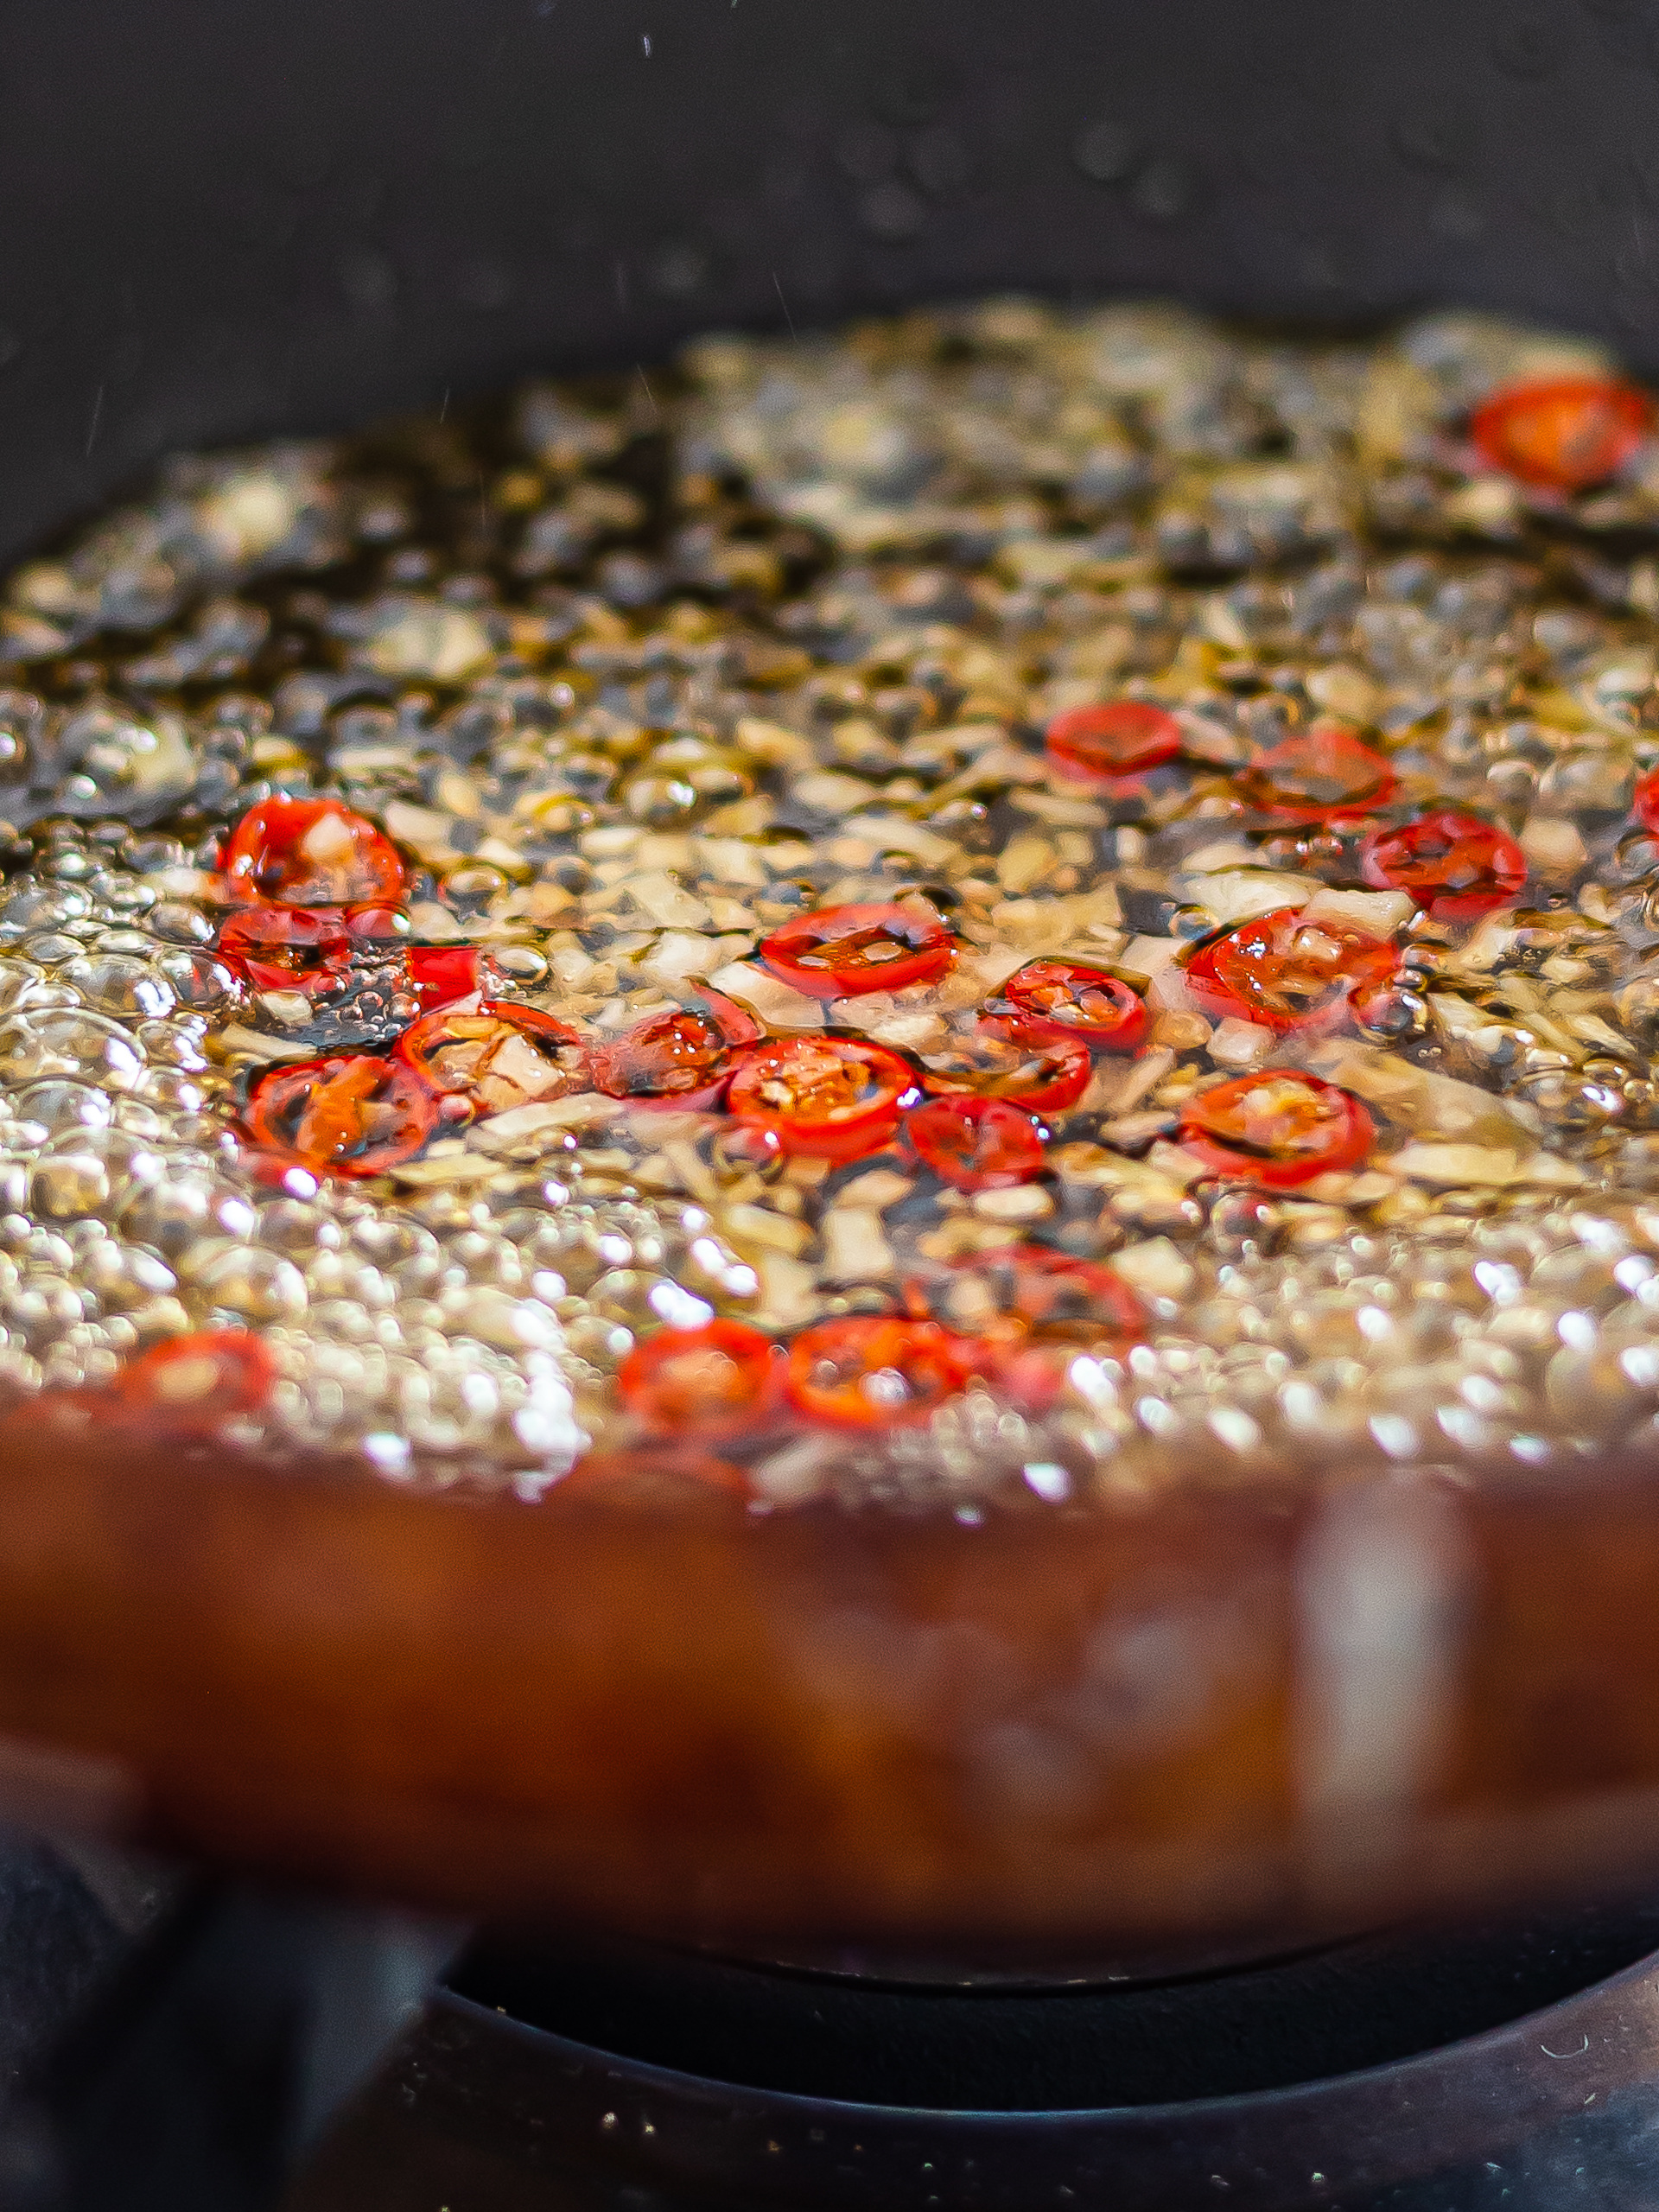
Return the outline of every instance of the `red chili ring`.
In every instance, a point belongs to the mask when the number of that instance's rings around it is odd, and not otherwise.
[[[1092,1050],[1124,1053],[1136,1052],[1146,1038],[1150,1019],[1144,1001],[1124,982],[1103,970],[1076,963],[1043,960],[1029,963],[1010,976],[1002,987],[1002,995],[1027,1030],[1034,1036],[1082,1042]]]
[[[798,990],[826,1000],[878,990],[895,990],[936,978],[950,969],[956,944],[943,921],[896,904],[849,904],[797,916],[763,940],[759,955],[769,969]]]
[[[776,1341],[745,1323],[719,1318],[700,1327],[683,1330],[666,1329],[634,1346],[618,1370],[618,1389],[626,1406],[648,1433],[658,1436],[719,1440],[737,1437],[761,1424],[775,1408],[782,1357]]]
[[[1494,392],[1475,411],[1470,421],[1470,437],[1485,464],[1535,488],[1567,493],[1583,491],[1617,475],[1635,454],[1651,428],[1652,406],[1645,392],[1609,378],[1568,377],[1516,383]]]
[[[368,1055],[340,1055],[267,1070],[252,1086],[245,1117],[249,1134],[264,1151],[316,1173],[351,1178],[374,1176],[410,1159],[422,1149],[442,1122],[439,1096],[404,1062]],[[366,1109],[390,1109],[396,1119],[392,1129],[371,1129]]]
[[[380,829],[334,798],[298,799],[275,796],[253,806],[239,821],[224,848],[220,866],[232,887],[287,906],[341,907],[368,903],[397,905],[404,896],[407,874],[396,849]]]
[[[216,947],[221,958],[256,991],[296,990],[312,998],[327,990],[350,974],[354,945],[345,918],[336,910],[257,905],[235,911],[221,925]]]
[[[1367,747],[1347,728],[1317,723],[1306,732],[1289,737],[1257,757],[1237,778],[1240,792],[1256,808],[1285,821],[1315,823],[1364,812],[1385,804],[1395,791],[1397,779],[1387,757]]]
[[[1125,699],[1070,709],[1054,717],[1047,726],[1045,742],[1051,763],[1068,779],[1101,785],[1162,766],[1179,755],[1183,743],[1182,726],[1171,712],[1147,702]]]
[[[424,1013],[433,1012],[470,995],[480,987],[480,955],[472,945],[410,945],[404,956],[411,984]]]
[[[1510,902],[1523,888],[1528,876],[1528,860],[1518,842],[1489,822],[1448,808],[1438,807],[1397,828],[1373,830],[1360,846],[1360,862],[1364,880],[1374,887],[1404,891],[1434,919],[1469,919]]]
[[[1198,947],[1184,970],[1187,991],[1211,1020],[1238,1019],[1283,1033],[1293,1028],[1311,1033],[1338,1025],[1355,994],[1381,988],[1397,972],[1399,959],[1393,944],[1339,922],[1304,924],[1300,908],[1284,907],[1249,919]],[[1336,947],[1338,958],[1326,957],[1325,946]]]
[[[487,1001],[468,1013],[448,1006],[423,1015],[397,1039],[393,1053],[434,1090],[465,1099],[476,1114],[486,1115],[537,1102],[550,1102],[588,1087],[589,1048],[582,1035],[544,1012],[512,1001]],[[523,1040],[525,1050],[540,1065],[520,1067],[517,1081],[510,1070],[497,1072],[493,1062],[515,1037]],[[468,1046],[476,1047],[469,1061],[465,1058]]]
[[[805,1035],[769,1039],[747,1052],[730,1084],[728,1108],[739,1122],[774,1141],[785,1152],[844,1161],[887,1145],[896,1131],[902,1109],[920,1093],[914,1070],[899,1053],[865,1040],[838,1036]]]
[[[921,1079],[929,1093],[941,1096],[962,1094],[999,1097],[1035,1114],[1059,1115],[1070,1109],[1084,1095],[1092,1077],[1092,1062],[1085,1040],[1077,1035],[1055,1036],[1014,1016],[982,1017],[970,1035],[954,1043],[956,1065],[950,1065],[951,1052],[926,1055]]]
[[[268,1398],[278,1369],[266,1344],[250,1330],[224,1329],[190,1332],[158,1344],[124,1367],[117,1376],[112,1389],[122,1415],[164,1435],[209,1433],[230,1418],[257,1410]]]
[[[1641,778],[1636,785],[1633,795],[1632,810],[1637,822],[1653,835],[1659,836],[1659,768],[1655,768]]]
[[[760,1028],[741,1007],[715,991],[706,991],[671,1012],[654,1016],[592,1051],[590,1066],[593,1086],[605,1095],[641,1104],[704,1111],[717,1103],[737,1065],[737,1053],[760,1038]]]
[[[919,1160],[942,1179],[959,1189],[973,1192],[1009,1188],[1029,1180],[1043,1170],[1045,1133],[1029,1113],[1006,1099],[976,1095],[954,1094],[931,1098],[909,1114],[904,1124],[904,1139]]]
[[[911,1424],[923,1420],[964,1388],[980,1365],[976,1347],[931,1323],[886,1316],[850,1316],[815,1325],[798,1336],[790,1348],[785,1374],[785,1391],[798,1412],[814,1421],[837,1427],[861,1429]]]
[[[1303,1070],[1259,1071],[1201,1092],[1183,1109],[1179,1128],[1179,1141],[1216,1175],[1274,1188],[1294,1188],[1323,1173],[1352,1167],[1367,1155],[1375,1139],[1375,1127],[1365,1107],[1350,1094]],[[1267,1090],[1266,1112],[1250,1113],[1244,1101]]]

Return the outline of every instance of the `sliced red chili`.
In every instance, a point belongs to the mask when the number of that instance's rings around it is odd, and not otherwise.
[[[578,1033],[543,1012],[509,1001],[490,1001],[468,1012],[448,1007],[422,1017],[398,1039],[394,1053],[435,1090],[464,1098],[477,1116],[487,1116],[538,1101],[551,1101],[587,1087],[588,1052],[586,1041]]]
[[[1044,1135],[1029,1113],[1003,1098],[957,1094],[931,1098],[911,1113],[904,1122],[904,1138],[920,1160],[944,1180],[960,1189],[973,1192],[1007,1188],[1028,1180],[1042,1171],[1044,1158]]]
[[[1184,1109],[1179,1123],[1180,1141],[1216,1174],[1279,1188],[1294,1187],[1325,1173],[1350,1168],[1365,1157],[1374,1140],[1374,1125],[1363,1104],[1346,1092],[1303,1071],[1263,1071],[1231,1080],[1199,1094]]]
[[[1017,1335],[1116,1351],[1144,1338],[1150,1325],[1144,1306],[1128,1285],[1108,1267],[1036,1244],[1025,1243],[963,1255],[929,1279],[912,1279],[906,1284],[906,1305],[914,1315],[981,1333],[1012,1325]]]
[[[763,940],[760,957],[772,971],[801,992],[827,999],[880,990],[893,990],[934,979],[949,969],[954,957],[954,940],[940,918],[895,904],[849,904],[796,917]]]
[[[24,1420],[86,1436],[97,1432],[118,1431],[128,1439],[188,1440],[211,1436],[229,1420],[257,1410],[266,1402],[277,1372],[275,1359],[263,1341],[245,1330],[200,1331],[166,1341],[130,1363],[107,1385],[49,1390],[6,1416],[7,1427],[20,1426]]]
[[[1185,980],[1189,993],[1212,1019],[1237,1018],[1282,1033],[1294,1027],[1329,1027],[1343,1020],[1351,996],[1380,988],[1394,976],[1399,962],[1393,944],[1336,919],[1305,920],[1300,908],[1285,907],[1252,918],[1202,945],[1186,965]]]
[[[1520,844],[1496,826],[1476,817],[1444,808],[1435,809],[1398,828],[1372,831],[1363,842],[1360,856],[1364,880],[1372,886],[1404,891],[1434,918],[1450,920],[1472,918],[1510,902],[1525,887],[1528,861]]]
[[[963,1389],[978,1366],[975,1346],[929,1322],[881,1316],[854,1316],[818,1324],[804,1331],[790,1347],[785,1377],[785,1390],[798,1412],[816,1421],[839,1427],[866,1429],[919,1421]]]
[[[970,1035],[954,1039],[945,1051],[923,1055],[923,1082],[929,1092],[942,1096],[963,1093],[1001,1098],[1034,1113],[1058,1115],[1073,1107],[1087,1089],[1093,1071],[1086,1043],[1075,1037],[1053,1038],[1013,1017],[982,1018]]]
[[[1469,425],[1474,447],[1486,464],[1535,487],[1560,492],[1580,492],[1616,475],[1633,456],[1651,427],[1652,408],[1647,394],[1627,384],[1599,377],[1571,377],[1519,383],[1496,391],[1476,410]]]
[[[774,1408],[781,1356],[774,1340],[747,1324],[719,1318],[700,1327],[664,1331],[633,1347],[619,1370],[618,1387],[626,1406],[647,1432],[652,1435],[716,1440],[738,1436],[759,1425]]]
[[[372,902],[396,905],[402,898],[406,882],[404,867],[392,842],[373,823],[332,798],[308,799],[273,798],[253,806],[237,825],[225,848],[220,868],[232,887],[287,906],[342,907]]]
[[[1128,984],[1103,970],[1077,963],[1044,960],[1029,963],[1007,979],[1001,992],[1027,1031],[1033,1035],[1081,1042],[1096,1051],[1134,1053],[1145,1039],[1149,1020],[1146,1004]]]
[[[758,1039],[761,1031],[750,1015],[718,992],[706,991],[673,1011],[654,1016],[591,1052],[591,1078],[595,1089],[610,1096],[698,1109],[714,1105],[735,1067],[737,1051]]]
[[[1341,727],[1317,724],[1306,731],[1285,740],[1257,757],[1238,777],[1239,790],[1253,806],[1284,820],[1315,822],[1374,809],[1388,802],[1397,780],[1389,760]]]
[[[442,1120],[438,1095],[403,1060],[366,1055],[340,1055],[269,1070],[254,1083],[245,1116],[249,1133],[260,1147],[317,1173],[353,1178],[377,1175],[419,1153]]]
[[[1659,769],[1653,769],[1637,780],[1633,795],[1633,811],[1637,821],[1651,833],[1659,836]]]
[[[747,1052],[732,1080],[728,1099],[728,1110],[746,1126],[773,1140],[786,1153],[842,1160],[861,1156],[887,1143],[895,1134],[902,1109],[918,1095],[919,1086],[911,1065],[897,1053],[868,1041],[840,1036],[802,1036],[769,1039]]]
[[[480,960],[477,949],[471,946],[413,946],[408,947],[405,957],[411,984],[424,1012],[429,1012],[471,995],[479,986]]]
[[[325,992],[350,973],[354,942],[339,912],[255,905],[238,911],[226,920],[219,931],[218,950],[226,963],[257,991],[298,990],[312,997]]]
[[[228,1419],[257,1410],[268,1398],[277,1372],[274,1357],[262,1339],[248,1331],[226,1329],[189,1333],[158,1344],[126,1366],[116,1379],[113,1394],[121,1416],[160,1433],[176,1435],[211,1433]]]
[[[1150,770],[1175,758],[1181,750],[1184,732],[1175,716],[1166,709],[1140,701],[1121,700],[1107,703],[1081,707],[1058,714],[1047,726],[1046,742],[1050,760],[1064,776],[1096,783]]]

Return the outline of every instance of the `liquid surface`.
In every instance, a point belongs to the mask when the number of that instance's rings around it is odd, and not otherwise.
[[[1659,1389],[1659,459],[1646,402],[1590,346],[1465,315],[1433,318],[1366,347],[1268,345],[1157,307],[1065,315],[1007,302],[795,343],[706,340],[651,385],[537,385],[473,416],[174,464],[150,493],[11,576],[0,605],[0,1384],[11,1417],[351,1457],[385,1478],[765,1510],[822,1501],[980,1516],[1321,1476],[1369,1458],[1475,1484],[1578,1466],[1606,1443],[1653,1437]]]

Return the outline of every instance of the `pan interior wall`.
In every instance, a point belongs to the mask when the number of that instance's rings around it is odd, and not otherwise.
[[[1659,363],[1659,51],[1646,16],[1625,7],[1515,12],[1408,0],[1384,10],[1281,0],[1224,10],[1207,0],[1053,0],[1034,10],[986,0],[823,0],[820,6],[684,0],[620,11],[600,0],[458,0],[227,10],[198,0],[119,11],[103,0],[67,0],[55,9],[14,10],[0,35],[0,201],[10,212],[0,314],[0,557],[37,540],[166,450],[283,430],[338,428],[379,410],[480,391],[531,365],[647,364],[691,331],[728,325],[805,328],[864,310],[1016,287],[1059,296],[1152,292],[1312,327],[1366,324],[1426,303],[1484,305],[1611,337],[1639,366]]]

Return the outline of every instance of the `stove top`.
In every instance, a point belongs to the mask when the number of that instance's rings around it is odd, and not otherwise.
[[[0,2069],[10,2064],[15,2094],[0,2114],[0,2212],[1009,2212],[1132,2205],[1137,2212],[1649,2212],[1659,2204],[1659,1900],[1567,1910],[1474,1929],[1381,1932],[1294,1955],[1051,1975],[843,1957],[781,1963],[716,1957],[594,1935],[487,1931],[457,1952],[456,1932],[246,1889],[159,1879],[26,1845],[0,1850]],[[93,2001],[67,2039],[60,2031],[75,1993]]]
[[[1136,2212],[1193,2212],[1198,2206],[1332,2212],[1636,2212],[1659,2203],[1659,1905],[1643,1903],[1470,1930],[1388,1934],[1299,1955],[1153,1980],[1045,1987],[920,1986],[708,1958],[589,1937],[479,1940],[461,1958],[370,2090],[355,2102],[289,2202],[289,2212],[829,2212],[1134,2205]]]

